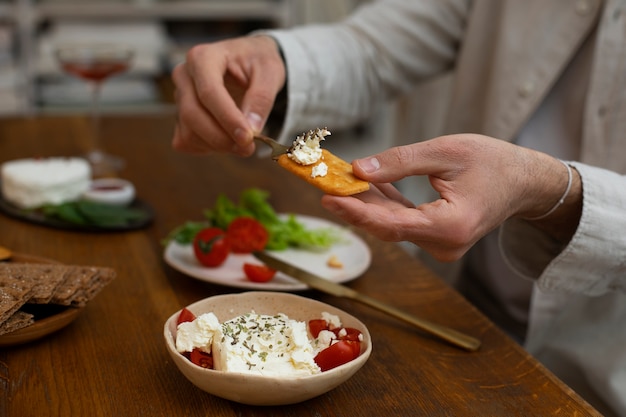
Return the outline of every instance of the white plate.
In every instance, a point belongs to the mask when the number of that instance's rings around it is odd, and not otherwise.
[[[326,220],[297,214],[295,218],[309,229],[326,228],[332,227],[338,230],[341,237],[340,241],[325,251],[316,252],[297,249],[289,249],[282,251],[269,251],[272,255],[295,265],[310,272],[337,283],[342,283],[355,279],[367,270],[371,261],[371,251],[365,242],[358,236],[349,230]],[[307,290],[308,286],[283,273],[278,272],[271,281],[264,283],[256,283],[248,280],[243,271],[243,264],[247,262],[259,264],[262,263],[251,255],[230,254],[224,264],[216,268],[203,267],[196,259],[191,245],[181,245],[175,242],[170,242],[165,249],[164,259],[173,268],[185,274],[203,281],[233,287],[258,290],[287,291]],[[335,256],[343,265],[340,269],[328,266],[328,261],[331,256]]]

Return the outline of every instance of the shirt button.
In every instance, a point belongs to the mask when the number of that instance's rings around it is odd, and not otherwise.
[[[578,14],[582,16],[587,15],[591,10],[591,6],[588,0],[578,0],[575,5],[575,9]]]
[[[525,98],[531,95],[535,88],[535,84],[531,81],[527,81],[523,83],[518,87],[518,95],[523,98]]]

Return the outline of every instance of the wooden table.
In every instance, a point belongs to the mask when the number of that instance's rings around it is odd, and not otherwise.
[[[212,205],[219,192],[235,198],[243,188],[260,187],[271,192],[271,202],[279,212],[295,212],[339,221],[321,208],[319,192],[283,171],[269,159],[242,159],[224,156],[198,157],[174,152],[170,143],[173,121],[171,116],[127,116],[103,120],[105,143],[110,152],[125,157],[128,166],[121,175],[135,183],[139,197],[155,208],[155,223],[143,230],[115,233],[82,233],[48,228],[0,215],[0,244],[17,251],[47,257],[66,263],[112,266],[119,276],[92,300],[72,324],[46,338],[24,345],[0,349],[0,416],[318,416],[531,416],[578,416],[598,414],[584,401],[499,330],[449,286],[394,244],[381,242],[362,234],[374,253],[370,269],[358,279],[348,283],[351,287],[415,314],[480,338],[483,344],[479,351],[470,353],[457,349],[366,306],[313,291],[300,293],[334,305],[360,318],[368,327],[373,337],[373,352],[367,364],[345,384],[320,397],[295,405],[276,407],[254,407],[231,402],[207,394],[194,387],[179,372],[166,353],[162,332],[165,320],[176,310],[203,297],[240,290],[202,282],[177,272],[164,263],[162,240],[172,228],[187,220],[200,219],[202,210]],[[0,119],[0,162],[23,157],[81,154],[90,124],[81,117]]]

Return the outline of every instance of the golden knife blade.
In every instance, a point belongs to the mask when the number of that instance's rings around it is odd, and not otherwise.
[[[272,159],[276,160],[281,155],[287,153],[291,149],[289,146],[283,145],[271,138],[263,135],[254,135],[254,139],[263,143],[271,147],[272,151],[271,155]]]
[[[254,256],[271,268],[275,269],[284,273],[313,288],[338,297],[348,298],[359,302],[374,308],[413,325],[421,330],[438,337],[456,346],[469,351],[476,351],[480,346],[480,340],[450,328],[440,325],[431,322],[400,310],[395,307],[372,298],[343,285],[327,280],[274,257],[264,252],[255,252]]]

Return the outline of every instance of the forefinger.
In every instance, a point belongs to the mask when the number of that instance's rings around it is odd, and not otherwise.
[[[227,84],[229,80],[227,54],[215,50],[223,47],[219,44],[192,48],[188,53],[186,69],[193,83],[199,105],[205,109],[219,125],[225,134],[231,138],[238,146],[243,148],[248,147],[252,139],[251,133],[247,127],[248,123],[236,102],[237,98],[243,95],[241,87],[235,82]],[[196,132],[202,136],[211,132]]]

